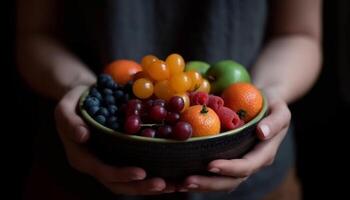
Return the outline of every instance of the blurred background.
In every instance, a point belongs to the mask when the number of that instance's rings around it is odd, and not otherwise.
[[[302,185],[304,199],[312,199],[316,197],[328,195],[334,199],[340,199],[344,186],[348,185],[347,172],[348,151],[346,139],[350,132],[348,126],[350,107],[350,15],[350,0],[340,0],[336,1],[324,0],[323,13],[323,69],[318,81],[311,91],[302,99],[290,106],[293,113],[293,121],[296,129],[297,157],[297,169]],[[14,51],[15,37],[15,1],[5,0],[1,10],[5,13],[5,35],[2,39],[2,45],[5,51],[1,66],[6,71],[2,71],[4,85],[9,91],[6,105],[4,109],[9,112],[2,115],[6,117],[5,126],[13,128],[6,135],[10,137],[9,141],[3,137],[1,144],[8,144],[4,164],[13,171],[7,185],[11,188],[12,199],[20,199],[23,185],[31,166],[34,133],[35,107],[40,105],[40,99],[25,86],[16,72]],[[345,183],[340,183],[339,179],[343,179]]]

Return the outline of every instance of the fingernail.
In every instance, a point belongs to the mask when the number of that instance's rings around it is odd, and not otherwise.
[[[220,171],[220,169],[218,168],[213,168],[209,169],[210,172],[215,173],[219,173]]]
[[[186,187],[190,189],[195,189],[199,187],[197,184],[191,184]]]
[[[270,128],[266,125],[262,125],[261,124],[260,129],[265,139],[266,138],[269,136],[270,132]]]
[[[144,178],[144,176],[139,174],[134,174],[132,178],[130,179],[135,180],[143,180]]]

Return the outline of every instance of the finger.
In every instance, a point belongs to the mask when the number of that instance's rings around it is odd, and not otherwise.
[[[107,165],[102,162],[89,152],[83,147],[79,146],[72,141],[69,140],[64,142],[64,144],[67,154],[68,160],[71,166],[81,172],[86,173],[94,177],[101,182],[127,182],[137,180],[141,180],[146,177],[146,173],[143,169],[136,167],[128,167],[118,168],[113,166]]]
[[[164,193],[163,190],[167,189],[166,188],[166,183],[163,179],[159,178],[152,178],[140,181],[135,181],[127,183],[105,183],[103,184],[113,192],[117,194],[138,195],[150,195]]]
[[[209,171],[222,175],[236,177],[246,177],[251,175],[262,168],[268,165],[272,164],[278,148],[286,134],[287,130],[285,127],[279,134],[269,140],[263,141],[256,145],[253,150],[248,153],[240,159],[224,160],[223,159],[215,160],[209,163],[208,168]]]
[[[281,100],[276,100],[270,104],[270,114],[259,123],[257,127],[257,133],[258,137],[262,140],[266,140],[271,138],[273,137],[283,129],[289,126],[290,121],[291,117],[291,114],[286,104],[286,103]]]
[[[58,128],[62,130],[58,131],[60,132],[61,136],[67,136],[76,142],[81,143],[87,141],[89,137],[89,132],[87,126],[83,120],[76,114],[75,109],[78,101],[81,94],[86,88],[85,86],[81,86],[74,89],[65,95],[56,108],[55,113],[56,120],[58,124],[57,125]]]
[[[200,176],[195,175],[193,176],[187,177],[185,181],[184,182],[183,187],[179,189],[179,191],[184,192],[188,191],[193,192],[200,192],[219,191],[231,191],[235,189],[239,184],[243,182],[246,178],[236,178],[221,176],[212,176],[214,177]]]

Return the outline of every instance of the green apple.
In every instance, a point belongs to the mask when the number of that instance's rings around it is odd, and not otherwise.
[[[238,82],[249,82],[251,81],[250,76],[247,70],[240,64],[232,60],[224,60],[217,63],[210,67],[211,68],[207,71],[206,76],[209,81],[211,85],[211,93],[217,94],[221,94],[223,90],[229,86],[230,84]]]
[[[202,75],[204,75],[210,67],[211,66],[207,63],[202,61],[189,61],[191,62],[187,62],[185,67],[185,71],[196,71],[200,73]]]

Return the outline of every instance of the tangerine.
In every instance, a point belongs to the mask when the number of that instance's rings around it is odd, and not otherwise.
[[[220,133],[221,123],[220,125],[220,120],[218,116],[215,112],[215,111],[205,105],[196,105],[188,108],[181,116],[181,120],[190,123],[192,127],[192,131],[193,137],[197,137],[215,135]]]
[[[112,78],[119,84],[125,85],[128,81],[132,80],[134,74],[142,70],[141,66],[136,62],[131,60],[117,60],[115,61],[114,61],[105,67],[104,72],[112,76]]]
[[[261,111],[263,104],[263,98],[260,92],[253,84],[249,83],[245,83],[241,82],[242,83],[235,83],[226,88],[222,94],[222,99],[223,97],[225,106],[230,108],[236,112],[240,117],[242,119],[246,122],[250,121],[253,118]]]

